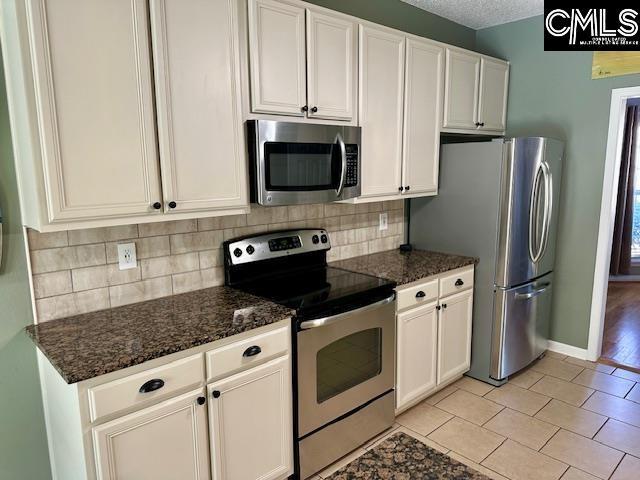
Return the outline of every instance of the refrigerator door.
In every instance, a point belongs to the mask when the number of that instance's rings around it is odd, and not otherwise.
[[[552,274],[548,274],[534,281],[513,289],[506,289],[496,288],[494,295],[494,320],[491,353],[491,377],[497,380],[502,380],[515,373],[528,365],[546,350],[549,333],[549,323],[552,293]]]
[[[522,284],[552,271],[554,263],[556,230],[558,217],[558,205],[562,165],[563,143],[552,139],[537,137],[510,138],[504,145],[497,260],[495,284],[500,287],[507,288]]]

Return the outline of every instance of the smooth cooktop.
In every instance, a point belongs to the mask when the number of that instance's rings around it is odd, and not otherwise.
[[[390,294],[396,283],[388,280],[365,274],[357,273],[333,267],[324,266],[276,275],[253,282],[245,283],[239,288],[255,295],[266,298],[274,302],[295,310],[299,316],[311,317],[317,314],[328,315],[349,309],[355,304],[374,301],[379,297]]]

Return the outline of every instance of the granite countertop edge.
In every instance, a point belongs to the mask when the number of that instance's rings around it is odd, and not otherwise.
[[[25,332],[67,384],[73,384],[138,365],[145,362],[221,340],[290,318],[296,313],[291,309],[261,298],[224,286],[210,288],[53,320],[27,326]],[[165,335],[156,335],[157,329],[163,329]]]

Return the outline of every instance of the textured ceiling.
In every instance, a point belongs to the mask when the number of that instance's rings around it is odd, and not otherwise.
[[[475,29],[479,29],[506,23],[543,14],[544,0],[401,0],[405,2],[463,25]]]

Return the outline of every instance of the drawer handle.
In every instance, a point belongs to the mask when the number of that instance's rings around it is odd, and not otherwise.
[[[246,349],[243,354],[243,357],[251,357],[257,355],[261,353],[261,347],[255,345]]]
[[[139,392],[142,393],[147,393],[155,391],[163,387],[165,383],[162,379],[153,379],[146,382],[139,388]]]
[[[424,291],[421,290],[417,292],[415,296],[417,298],[424,298],[426,295]]]
[[[457,279],[454,285],[458,287],[459,287],[463,285],[464,285],[464,283],[462,279]]]

